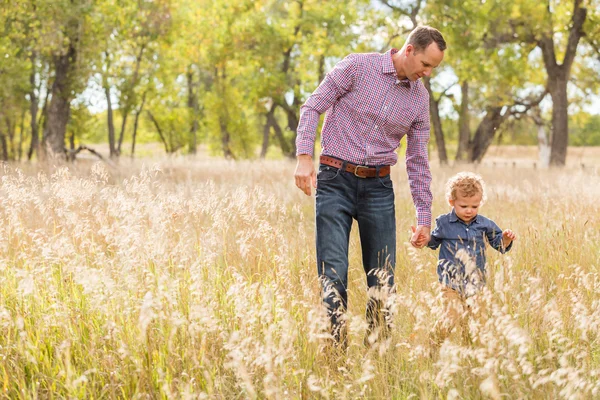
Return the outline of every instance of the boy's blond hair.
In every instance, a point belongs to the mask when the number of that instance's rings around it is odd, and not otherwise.
[[[486,198],[484,181],[480,175],[470,172],[460,172],[449,179],[446,184],[446,198],[449,200],[456,200],[458,192],[462,196],[467,197],[471,197],[477,194],[481,194],[482,198],[481,205],[485,202]]]

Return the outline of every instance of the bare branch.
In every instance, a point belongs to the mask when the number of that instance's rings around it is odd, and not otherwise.
[[[440,101],[442,97],[446,96],[447,91],[449,90],[457,84],[458,84],[459,81],[457,81],[451,84],[446,88],[442,91],[437,101],[439,102]]]
[[[87,146],[81,145],[76,149],[72,149],[64,148],[64,151],[67,155],[67,159],[73,161],[77,158],[76,157],[81,151],[86,150],[88,151],[110,166],[116,169],[116,165],[110,160],[105,158],[97,151]]]
[[[574,0],[574,5],[572,21],[572,25],[570,29],[565,55],[562,66],[568,71],[569,71],[577,52],[577,47],[581,37],[585,36],[585,32],[583,30],[583,26],[587,16],[587,9],[581,6],[581,0]]]
[[[510,107],[510,115],[517,117],[528,112],[531,108],[537,107],[546,96],[549,92],[547,87],[543,92],[537,95],[532,95],[524,99],[516,99]],[[523,107],[523,110],[518,110],[514,108],[518,106]]]
[[[420,10],[422,5],[421,0],[417,0],[415,6],[411,8],[407,9],[402,8],[402,7],[391,4],[389,0],[380,0],[382,4],[386,5],[388,7],[393,10],[407,17],[411,20],[413,26],[410,30],[417,28],[418,22],[416,18]]]
[[[482,40],[486,49],[490,49],[498,47],[500,44],[515,43],[523,43],[538,44],[538,41],[532,32],[526,31],[526,33],[517,31],[520,28],[526,28],[526,22],[512,19],[508,21],[509,27],[509,32],[486,32],[483,36]],[[492,22],[491,27],[496,26]]]

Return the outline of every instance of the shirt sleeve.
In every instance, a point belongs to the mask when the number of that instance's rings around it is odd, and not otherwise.
[[[430,240],[426,247],[428,247],[434,250],[438,248],[441,244],[442,243],[441,228],[440,218],[439,216],[436,220],[436,225],[434,229],[431,233]]]
[[[346,57],[335,66],[325,77],[317,89],[312,93],[304,104],[300,107],[300,118],[297,130],[296,145],[296,155],[306,154],[313,155],[315,138],[320,115],[328,109],[341,97],[352,90],[356,73],[356,54],[351,54]]]
[[[413,200],[416,210],[418,225],[431,226],[431,214],[432,194],[430,188],[431,180],[431,176],[428,158],[428,145],[430,133],[429,108],[428,99],[426,103],[422,108],[407,134],[406,166],[409,184]]]
[[[509,251],[512,247],[513,242],[511,242],[507,248],[504,248],[502,244],[502,231],[499,227],[495,222],[490,220],[488,226],[486,230],[486,235],[489,242],[491,246],[498,251],[503,254]]]

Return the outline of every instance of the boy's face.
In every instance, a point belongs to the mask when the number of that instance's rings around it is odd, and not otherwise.
[[[470,197],[465,197],[462,193],[458,192],[455,200],[449,200],[450,205],[454,207],[456,215],[462,220],[467,223],[471,222],[478,214],[479,208],[482,198],[482,194],[478,193]]]

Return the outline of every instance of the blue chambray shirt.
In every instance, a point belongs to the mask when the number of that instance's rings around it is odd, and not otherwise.
[[[437,271],[440,283],[452,288],[467,296],[472,295],[485,284],[486,246],[486,239],[492,247],[502,253],[511,250],[512,242],[505,250],[502,245],[502,231],[495,222],[481,215],[477,215],[469,224],[458,218],[453,207],[451,213],[440,215],[436,220],[436,226],[431,234],[431,238],[427,246],[434,250],[440,247]]]

